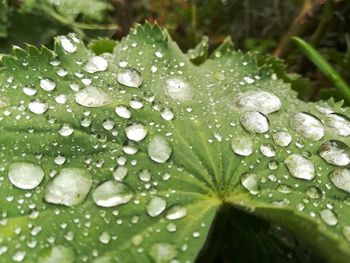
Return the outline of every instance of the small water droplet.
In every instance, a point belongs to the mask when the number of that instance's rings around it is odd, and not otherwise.
[[[173,119],[174,117],[174,113],[171,109],[167,108],[165,108],[161,110],[161,117],[165,120],[169,121]]]
[[[282,132],[277,132],[272,135],[275,144],[281,147],[286,147],[290,144],[292,140],[292,136],[288,132],[280,131]]]
[[[65,51],[69,53],[73,53],[76,52],[77,48],[77,47],[73,42],[72,40],[65,36],[60,36],[59,38],[61,45]]]
[[[69,136],[73,134],[74,130],[69,124],[63,124],[60,128],[58,132],[59,132],[60,135],[65,137]]]
[[[274,148],[271,144],[263,144],[260,146],[260,150],[262,154],[266,157],[274,157],[276,154],[276,152]]]
[[[32,100],[28,103],[28,107],[31,112],[35,114],[40,115],[44,113],[48,110],[48,104],[44,101],[37,99],[33,99],[35,100]]]
[[[180,219],[186,216],[187,215],[187,211],[186,207],[181,206],[177,205],[176,205],[172,207],[168,210],[166,217],[169,220],[175,220]]]
[[[168,243],[156,243],[150,247],[149,254],[149,255],[153,260],[154,263],[173,263],[172,261],[177,255],[177,251],[175,245]]]
[[[131,140],[135,141],[139,141],[143,140],[146,136],[147,134],[147,130],[145,126],[139,123],[132,123],[125,128],[125,132],[128,139]]]
[[[238,155],[243,156],[248,156],[252,154],[253,152],[253,143],[251,138],[243,136],[235,136],[237,137],[233,137],[231,141],[231,147],[232,151]]]
[[[350,136],[350,121],[348,117],[340,114],[334,113],[326,115],[324,122],[325,122],[325,125],[333,129],[336,133],[337,134],[341,136]]]
[[[330,173],[329,177],[331,181],[337,188],[345,191],[349,193],[350,193],[350,170],[345,168],[339,168]]]
[[[113,176],[115,180],[120,181],[121,181],[127,176],[128,170],[126,167],[120,166],[121,167],[117,167],[113,172]]]
[[[99,72],[107,70],[108,66],[108,63],[106,59],[100,56],[95,56],[91,58],[90,58],[86,65],[85,64],[84,70],[89,73],[92,73]]]
[[[99,241],[104,244],[108,244],[110,242],[111,238],[111,237],[108,231],[103,231],[99,237]]]
[[[47,91],[51,91],[55,89],[56,85],[56,84],[53,80],[48,78],[45,78],[40,80],[40,86],[43,90]]]
[[[126,107],[128,106],[120,105],[115,108],[115,113],[120,117],[125,119],[129,119],[131,117],[131,113],[129,109]]]
[[[306,195],[310,198],[314,199],[318,199],[322,196],[322,192],[321,191],[318,187],[314,186],[310,186],[306,191]]]
[[[328,209],[325,209],[320,212],[320,215],[323,221],[327,224],[331,226],[335,226],[338,222],[338,220],[336,216],[332,210]]]

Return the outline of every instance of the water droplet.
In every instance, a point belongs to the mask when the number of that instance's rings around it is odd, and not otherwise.
[[[325,209],[320,212],[320,215],[323,221],[327,224],[331,226],[335,226],[338,222],[338,220],[336,216],[332,210],[328,209]]]
[[[264,133],[268,131],[269,129],[269,123],[268,119],[265,115],[261,113],[256,111],[251,111],[253,112],[248,112],[241,117],[240,121],[242,125],[248,132],[257,133]]]
[[[161,117],[165,120],[169,121],[173,119],[174,118],[174,114],[172,110],[168,108],[165,108],[161,110]]]
[[[286,147],[290,144],[292,140],[292,136],[288,132],[280,131],[282,132],[277,132],[273,134],[273,139],[275,144],[281,147]]]
[[[23,88],[23,92],[28,96],[34,96],[37,92],[38,91],[34,88],[30,86],[24,86]]]
[[[278,191],[284,194],[290,194],[288,193],[292,192],[292,188],[287,185],[283,184],[279,185],[278,185],[276,189]]]
[[[35,114],[40,115],[44,113],[48,110],[48,104],[44,101],[38,99],[34,99],[28,103],[28,107],[31,112]]]
[[[60,128],[58,132],[59,132],[60,135],[65,137],[69,136],[73,134],[74,130],[69,124],[63,124]]]
[[[55,89],[56,85],[56,84],[53,80],[48,78],[45,78],[40,80],[40,86],[43,90],[47,91],[51,91]]]
[[[97,187],[94,191],[92,195],[94,201],[98,206],[105,207],[112,207],[127,203],[133,198],[133,194],[130,189],[126,184],[112,180],[103,183]]]
[[[149,182],[150,181],[152,176],[150,172],[148,171],[150,170],[144,169],[140,171],[139,176],[140,180],[145,182]]]
[[[271,144],[263,144],[260,146],[260,150],[262,154],[266,157],[274,157],[276,154],[276,152],[274,148]]]
[[[121,181],[127,176],[128,170],[126,167],[121,166],[121,167],[116,168],[113,172],[113,176],[115,180],[120,181]]]
[[[233,137],[231,143],[231,147],[232,151],[238,155],[244,156],[248,156],[252,154],[253,150],[253,143],[251,138],[243,136],[235,136],[237,137]]]
[[[179,78],[171,78],[167,80],[166,81],[163,88],[165,95],[171,98],[172,99],[180,102],[192,100],[194,95],[192,87],[186,82],[183,80]]]
[[[77,46],[73,43],[71,39],[70,39],[65,36],[60,36],[59,38],[61,45],[65,51],[69,53],[73,53],[76,52],[77,48]]]
[[[130,125],[129,125],[125,128],[125,132],[128,139],[131,140],[135,141],[139,141],[143,140],[146,136],[147,134],[147,130],[145,126],[139,123],[134,123]]]
[[[247,111],[258,111],[267,114],[277,111],[281,108],[281,102],[279,98],[275,95],[269,92],[263,91],[248,91],[244,93],[240,93],[237,98],[234,99],[233,104],[236,108],[241,109]]]
[[[291,175],[294,177],[307,180],[312,180],[315,176],[315,170],[313,162],[307,159],[301,155],[299,154],[292,154],[286,158],[284,162],[288,169]]]
[[[99,237],[99,241],[104,244],[108,244],[110,242],[111,238],[111,237],[108,231],[104,231],[104,233],[103,231]]]
[[[169,243],[157,243],[153,245],[152,245],[149,251],[149,254],[150,256],[153,260],[153,262],[158,263],[168,263],[172,262],[172,258],[173,260],[177,255],[177,251],[175,245],[173,245]]]
[[[300,112],[293,115],[290,120],[290,126],[296,131],[306,138],[310,140],[315,141],[320,140],[324,135],[324,130],[323,125],[319,119],[318,119],[314,116],[308,113]]]
[[[156,135],[158,136],[153,137],[148,146],[148,154],[150,158],[154,161],[158,163],[163,163],[167,161],[170,157],[172,153],[172,148],[171,146],[166,139],[161,136]]]
[[[92,184],[92,179],[90,175],[87,170],[78,168],[66,168],[61,170],[59,174],[48,184],[45,195],[45,199],[48,203],[59,204],[67,206],[74,206],[82,203],[85,199],[91,188]]]
[[[166,217],[169,220],[175,220],[180,219],[186,216],[187,215],[187,211],[186,207],[181,206],[177,205],[176,205],[172,207],[168,210]]]
[[[308,188],[307,187],[306,194],[309,198],[315,199],[319,199],[322,195],[322,192],[321,191],[318,187],[314,186],[312,186]]]
[[[319,154],[327,163],[339,166],[346,166],[350,164],[350,151],[347,145],[342,142],[334,140],[330,141],[328,141],[320,145]]]
[[[75,101],[80,105],[87,107],[101,107],[110,104],[112,101],[111,96],[103,91],[101,89],[90,86],[87,87],[79,91],[75,94]]]
[[[250,173],[246,173],[242,175],[240,179],[241,181],[242,186],[249,191],[252,195],[256,195],[259,194],[260,190],[259,182],[258,180],[258,176],[255,174]]]
[[[350,121],[348,117],[340,114],[334,113],[326,115],[325,120],[324,118],[325,125],[333,129],[336,133],[337,134],[341,136],[350,136]]]
[[[44,250],[42,254],[39,258],[38,263],[57,263],[61,262],[68,263],[74,263],[75,259],[74,251],[70,248],[60,245],[52,247],[50,249],[46,250]]]
[[[143,82],[143,79],[140,72],[133,68],[129,67],[127,67],[117,74],[117,79],[119,83],[128,87],[137,88],[141,86]]]
[[[349,193],[350,193],[350,170],[348,169],[343,168],[339,168],[330,173],[329,177],[332,182],[337,188],[345,191]]]
[[[95,56],[91,58],[90,58],[88,62],[87,63],[84,68],[86,72],[91,73],[99,72],[107,70],[108,66],[108,63],[106,59],[100,56]]]
[[[158,196],[154,196],[147,205],[146,210],[148,215],[152,217],[155,217],[161,214],[166,208],[166,201],[162,198]]]
[[[350,226],[345,226],[342,231],[343,234],[345,238],[349,243],[350,241]]]
[[[115,110],[116,114],[120,117],[125,119],[129,119],[131,117],[131,113],[129,109],[125,106],[124,105],[120,105],[115,108]]]
[[[33,189],[37,187],[42,181],[44,177],[44,172],[41,168],[41,167],[37,165],[32,163],[22,162],[17,162],[12,164],[9,168],[8,176],[11,183],[18,188],[23,189]]]
[[[12,257],[12,260],[16,262],[21,262],[25,259],[26,255],[26,252],[24,251],[16,251]]]

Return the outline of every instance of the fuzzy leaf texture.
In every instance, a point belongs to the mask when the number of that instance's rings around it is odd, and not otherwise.
[[[194,262],[206,240],[213,220],[221,205],[228,205],[289,229],[296,235],[306,240],[330,262],[346,262],[350,255],[350,169],[349,137],[350,133],[349,110],[334,102],[307,103],[297,99],[289,85],[278,79],[268,65],[260,66],[252,55],[232,51],[228,40],[215,51],[212,57],[197,66],[192,63],[189,55],[183,54],[167,33],[156,26],[147,25],[134,27],[128,37],[117,43],[112,53],[95,54],[75,35],[56,37],[54,52],[42,47],[41,51],[29,45],[26,51],[15,47],[13,55],[3,57],[0,75],[1,94],[0,129],[0,262],[7,262]],[[235,217],[228,217],[229,221],[235,222]]]

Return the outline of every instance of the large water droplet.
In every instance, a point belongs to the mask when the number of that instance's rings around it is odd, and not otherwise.
[[[141,86],[143,82],[143,79],[140,72],[135,69],[128,67],[119,72],[119,74],[118,72],[117,79],[119,83],[128,87],[137,88]]]
[[[319,154],[327,163],[339,166],[346,166],[350,164],[350,151],[348,146],[342,142],[334,140],[330,141],[328,141],[320,145]]]
[[[168,243],[156,243],[150,247],[149,254],[150,256],[153,260],[153,262],[158,263],[168,263],[173,262],[172,259],[174,259],[177,255],[177,251],[175,245]],[[176,260],[174,263],[177,262]]]
[[[268,119],[265,115],[261,113],[256,111],[252,111],[245,114],[241,117],[240,121],[242,125],[248,132],[257,133],[264,133],[268,131],[269,129],[269,123]]]
[[[343,115],[335,113],[330,114],[326,115],[325,120],[324,118],[325,125],[333,129],[338,135],[343,136],[350,136],[350,122],[349,118]]]
[[[248,111],[258,111],[267,114],[277,111],[281,108],[281,102],[279,98],[275,95],[269,92],[263,91],[247,91],[247,92],[239,94],[237,98],[234,99],[233,104],[236,107],[243,110]]]
[[[280,146],[281,147],[286,147],[290,144],[292,140],[292,136],[288,132],[280,131],[282,132],[277,132],[273,134],[273,139],[276,145]]]
[[[306,138],[310,140],[315,141],[320,140],[324,135],[324,130],[323,125],[319,119],[318,119],[314,116],[308,113],[300,112],[293,115],[290,120],[290,126],[296,131]]]
[[[65,36],[60,36],[59,38],[61,45],[65,51],[69,53],[73,53],[76,52],[77,48],[77,46],[73,43],[71,39],[70,39]]]
[[[320,215],[323,221],[327,224],[331,226],[335,226],[338,222],[338,220],[336,216],[332,210],[328,209],[325,209],[320,212]]]
[[[105,92],[101,89],[90,86],[88,86],[75,94],[75,99],[78,104],[87,107],[101,107],[110,104],[112,101],[111,96]]]
[[[169,220],[175,220],[180,219],[186,216],[187,215],[187,211],[186,207],[181,206],[177,205],[176,205],[172,207],[168,210],[166,217]]]
[[[44,172],[41,168],[41,167],[37,165],[32,163],[22,162],[16,162],[18,163],[13,163],[9,168],[8,176],[11,183],[18,188],[23,189],[33,189],[37,187],[42,181],[44,177]]]
[[[152,217],[155,217],[161,214],[166,208],[166,201],[162,198],[158,196],[154,196],[147,205],[146,210],[148,215]]]
[[[145,126],[139,123],[134,123],[130,125],[129,125],[125,128],[125,132],[128,139],[131,140],[135,141],[139,141],[143,140],[146,136],[147,134],[147,130]]]
[[[243,136],[235,136],[237,137],[233,137],[231,143],[231,147],[232,151],[238,155],[244,156],[248,156],[252,154],[253,150],[253,143],[251,138]]]
[[[40,115],[44,113],[48,110],[48,104],[44,101],[36,99],[34,100],[33,100],[28,103],[28,107],[29,109],[32,113]]]
[[[131,113],[129,109],[125,106],[124,105],[120,105],[115,108],[115,110],[116,114],[120,117],[125,119],[129,119],[131,117]]]
[[[45,201],[55,204],[59,204],[67,206],[74,206],[82,203],[85,199],[91,188],[92,184],[92,180],[91,176],[87,170],[78,168],[66,168],[61,170],[59,174],[48,184],[45,195]]]
[[[103,183],[95,189],[92,196],[94,201],[98,206],[105,207],[112,207],[127,203],[133,198],[133,194],[129,187],[126,184],[112,180]]]
[[[169,78],[171,79],[167,79],[165,83],[163,88],[165,95],[166,95],[174,100],[181,102],[186,101],[191,101],[194,95],[192,87],[186,82],[182,79],[178,78]]]
[[[276,154],[276,152],[274,148],[271,144],[263,144],[260,146],[260,150],[262,154],[266,157],[274,157]]]
[[[249,191],[252,195],[256,195],[259,194],[260,190],[259,181],[258,182],[258,177],[256,174],[250,173],[246,173],[242,175],[240,179],[241,181],[242,186]]]
[[[299,154],[292,154],[286,158],[284,162],[288,169],[291,175],[294,177],[307,180],[312,180],[315,176],[315,170],[313,162],[307,159],[301,155]]]
[[[108,66],[108,63],[106,59],[100,56],[95,56],[91,58],[90,58],[86,65],[85,64],[84,70],[89,73],[92,73],[99,72],[107,70]]]
[[[150,158],[154,161],[158,163],[163,163],[167,161],[170,157],[172,153],[172,148],[171,146],[166,139],[161,136],[156,135],[158,136],[153,137],[148,146],[148,154]]]
[[[40,80],[40,86],[43,90],[47,91],[51,91],[55,89],[56,85],[56,84],[53,80],[48,78],[45,78]]]
[[[332,182],[336,187],[349,193],[350,193],[350,170],[345,168],[339,168],[330,173],[329,177]]]

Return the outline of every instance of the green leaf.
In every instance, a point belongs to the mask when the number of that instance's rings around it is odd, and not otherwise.
[[[332,81],[334,85],[343,95],[345,99],[349,102],[350,102],[350,88],[348,85],[332,66],[323,58],[321,54],[316,51],[312,46],[303,40],[297,37],[292,38],[297,45],[306,55],[319,69],[323,74]]]
[[[204,36],[198,44],[194,49],[190,49],[187,53],[189,57],[189,58],[195,65],[199,65],[204,62],[207,58],[208,57],[209,41],[208,37]]]
[[[232,51],[228,41],[215,52],[213,58],[196,67],[170,38],[167,33],[154,26],[147,24],[133,29],[128,37],[117,43],[112,54],[107,53],[97,56],[73,34],[56,38],[54,51],[29,46],[28,50],[14,49],[13,55],[2,57],[3,68],[0,74],[1,95],[0,126],[1,131],[0,144],[0,203],[1,207],[0,245],[1,259],[29,262],[194,262],[203,247],[215,216],[228,206],[234,208],[234,214],[228,213],[226,222],[236,230],[245,215],[257,216],[286,228],[309,244],[331,262],[346,262],[349,257],[349,169],[349,110],[334,102],[306,103],[298,100],[295,93],[267,67],[258,67],[254,56]],[[244,225],[253,232],[256,226]],[[238,253],[236,258],[241,259],[243,254]],[[245,246],[247,242],[236,242]]]
[[[96,55],[99,55],[105,53],[113,53],[114,47],[116,46],[116,42],[113,40],[106,38],[101,38],[97,39],[91,40],[88,46]]]

